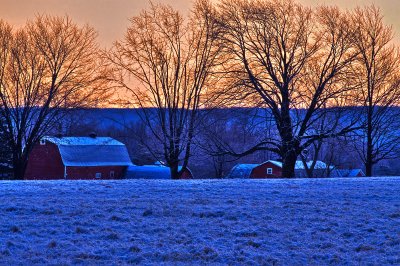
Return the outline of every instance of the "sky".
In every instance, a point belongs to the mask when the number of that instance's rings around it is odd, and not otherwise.
[[[37,14],[68,15],[75,21],[80,24],[88,23],[98,31],[100,44],[104,47],[110,47],[114,41],[122,38],[129,24],[129,18],[136,15],[143,9],[149,6],[150,1],[144,0],[0,0],[0,18],[5,20],[11,24],[17,26],[23,25],[27,19],[32,19]],[[337,5],[342,8],[352,8],[358,5],[364,5],[374,3],[381,8],[387,23],[393,25],[396,41],[400,41],[400,10],[400,0],[302,0],[298,1],[307,5],[332,4]],[[160,3],[169,4],[183,12],[187,12],[192,4],[192,0],[153,0],[154,3]]]

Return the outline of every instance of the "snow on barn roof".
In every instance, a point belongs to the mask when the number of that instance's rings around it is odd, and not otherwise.
[[[126,146],[122,143],[112,138],[106,137],[64,137],[60,138],[54,137],[44,137],[43,140],[53,143],[58,146],[63,163],[66,166],[127,166],[132,165]]]
[[[106,145],[125,146],[124,144],[112,138],[108,137],[49,137],[47,136],[41,139],[48,141],[57,145],[79,146],[84,145],[82,146],[91,145],[100,145],[102,146]]]
[[[259,165],[260,164],[238,164],[234,166],[230,172],[226,177],[226,178],[230,179],[243,178],[249,178],[253,169]]]
[[[162,165],[144,165],[142,166],[132,165],[128,167],[125,177],[127,179],[171,179],[171,177],[170,168]],[[179,172],[182,168],[180,165],[178,169]],[[187,167],[188,171],[191,171],[188,169]]]

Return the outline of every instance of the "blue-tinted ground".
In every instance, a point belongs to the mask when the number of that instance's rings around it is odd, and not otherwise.
[[[366,179],[243,180],[189,181],[130,180],[126,181],[62,181],[40,182],[0,182],[0,265],[63,264],[103,265],[156,264],[191,265],[195,264],[266,265],[327,265],[365,265],[400,264],[400,178],[374,178]]]

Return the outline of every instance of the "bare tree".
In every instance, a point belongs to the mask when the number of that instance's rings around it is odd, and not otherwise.
[[[50,130],[69,108],[83,106],[99,100],[99,95],[106,96],[99,92],[103,83],[102,75],[106,74],[98,60],[99,50],[96,43],[96,32],[88,26],[80,27],[75,24],[67,17],[38,16],[20,29],[14,30],[4,22],[0,22],[0,37],[1,41],[0,54],[0,116],[5,119],[4,127],[8,133],[7,138],[12,148],[13,156],[14,178],[22,179],[25,172],[28,156],[34,145]]]
[[[268,109],[250,108],[219,108],[203,110],[206,114],[202,117],[201,124],[195,140],[196,147],[199,147],[201,151],[210,161],[207,165],[213,165],[215,172],[214,177],[221,178],[227,175],[228,167],[239,159],[243,161],[254,162],[261,160],[275,159],[270,151],[260,149],[252,153],[244,154],[241,156],[232,156],[236,151],[253,147],[263,141],[267,136],[271,137],[276,134],[272,125],[271,115]]]
[[[357,103],[363,106],[361,116],[358,112],[359,117],[364,118],[365,127],[360,133],[358,152],[365,165],[367,177],[373,175],[373,166],[381,160],[393,158],[399,152],[400,136],[398,129],[400,125],[398,117],[400,113],[397,108],[400,101],[400,55],[399,50],[392,42],[393,36],[393,32],[391,27],[385,25],[380,10],[374,6],[371,6],[363,8],[357,8],[354,13],[353,18],[353,25],[357,30],[357,39],[355,43],[359,54],[357,59],[357,63],[354,67],[354,80],[359,88],[356,99]]]
[[[159,5],[152,5],[150,9],[131,19],[131,25],[128,29],[124,40],[116,43],[114,51],[108,56],[118,73],[117,82],[129,91],[133,96],[132,104],[141,108],[138,113],[156,139],[156,143],[147,146],[153,155],[171,169],[172,178],[178,178],[187,166],[191,151],[195,127],[202,96],[209,85],[211,76],[218,54],[218,48],[215,44],[217,35],[214,22],[211,18],[213,10],[208,1],[197,1],[189,19],[184,19],[180,13],[169,6]],[[130,78],[139,83],[139,86],[132,86],[129,79]],[[183,164],[180,171],[179,164]]]
[[[230,64],[226,65],[225,72],[232,77],[227,79],[232,89],[236,89],[239,94],[257,95],[264,105],[271,109],[279,136],[278,142],[273,139],[265,141],[248,151],[257,150],[262,146],[278,154],[283,159],[283,177],[293,177],[296,159],[301,152],[316,140],[338,136],[353,130],[354,122],[344,123],[335,123],[321,132],[316,133],[309,129],[327,109],[323,107],[339,107],[344,102],[339,100],[349,88],[346,83],[346,70],[354,60],[355,54],[353,47],[354,33],[349,24],[348,16],[336,8],[320,7],[315,12],[294,2],[277,0],[265,1],[252,0],[248,1],[240,0],[224,0],[218,7],[219,12],[215,18],[222,32],[222,39],[225,44],[225,56],[230,57]]]

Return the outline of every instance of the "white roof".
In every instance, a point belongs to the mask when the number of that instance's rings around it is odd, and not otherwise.
[[[90,137],[64,137],[60,138],[54,137],[44,137],[43,139],[57,145],[64,165],[67,166],[127,166],[132,165],[126,146],[122,143],[112,138],[106,137],[98,137],[94,138]]]
[[[328,167],[329,166],[325,163],[321,161],[316,161],[314,168],[315,169],[327,169]],[[304,165],[302,161],[296,161],[295,169],[297,170],[301,170],[305,169]],[[307,164],[308,168],[309,166],[310,168],[313,163],[313,161],[308,161]],[[330,166],[331,169],[333,169],[333,166]]]
[[[225,177],[230,179],[243,178],[249,178],[252,170],[260,164],[238,164],[234,166],[230,172],[230,173]]]
[[[124,144],[112,138],[108,137],[55,137],[50,137],[46,136],[41,139],[44,140],[48,141],[57,145],[66,145],[70,146],[71,145],[76,146],[85,145],[83,146],[90,145],[99,145],[103,146],[106,145],[121,146],[125,146]]]
[[[162,165],[157,164],[159,165],[144,165],[142,166],[132,165],[128,167],[125,177],[127,179],[171,179],[171,177],[170,168]],[[180,165],[178,169],[179,172],[182,168]],[[188,169],[187,167],[188,171],[191,171]]]
[[[263,164],[269,162],[281,168],[282,168],[282,162],[278,161],[270,160],[268,161],[261,164]]]
[[[316,163],[314,169],[324,169],[328,168],[327,164],[321,161],[316,161]],[[296,161],[295,168],[296,170],[300,170],[305,169],[304,165],[302,161]],[[269,160],[269,161],[263,163],[263,164],[269,162],[281,168],[282,168],[282,162],[278,161]],[[314,161],[309,161],[306,163],[308,167],[312,167],[311,166],[313,162]],[[331,168],[333,167],[331,166],[330,166]]]
[[[334,177],[357,177],[359,173],[361,176],[365,176],[362,170],[363,169],[336,169],[332,172],[331,176]]]

